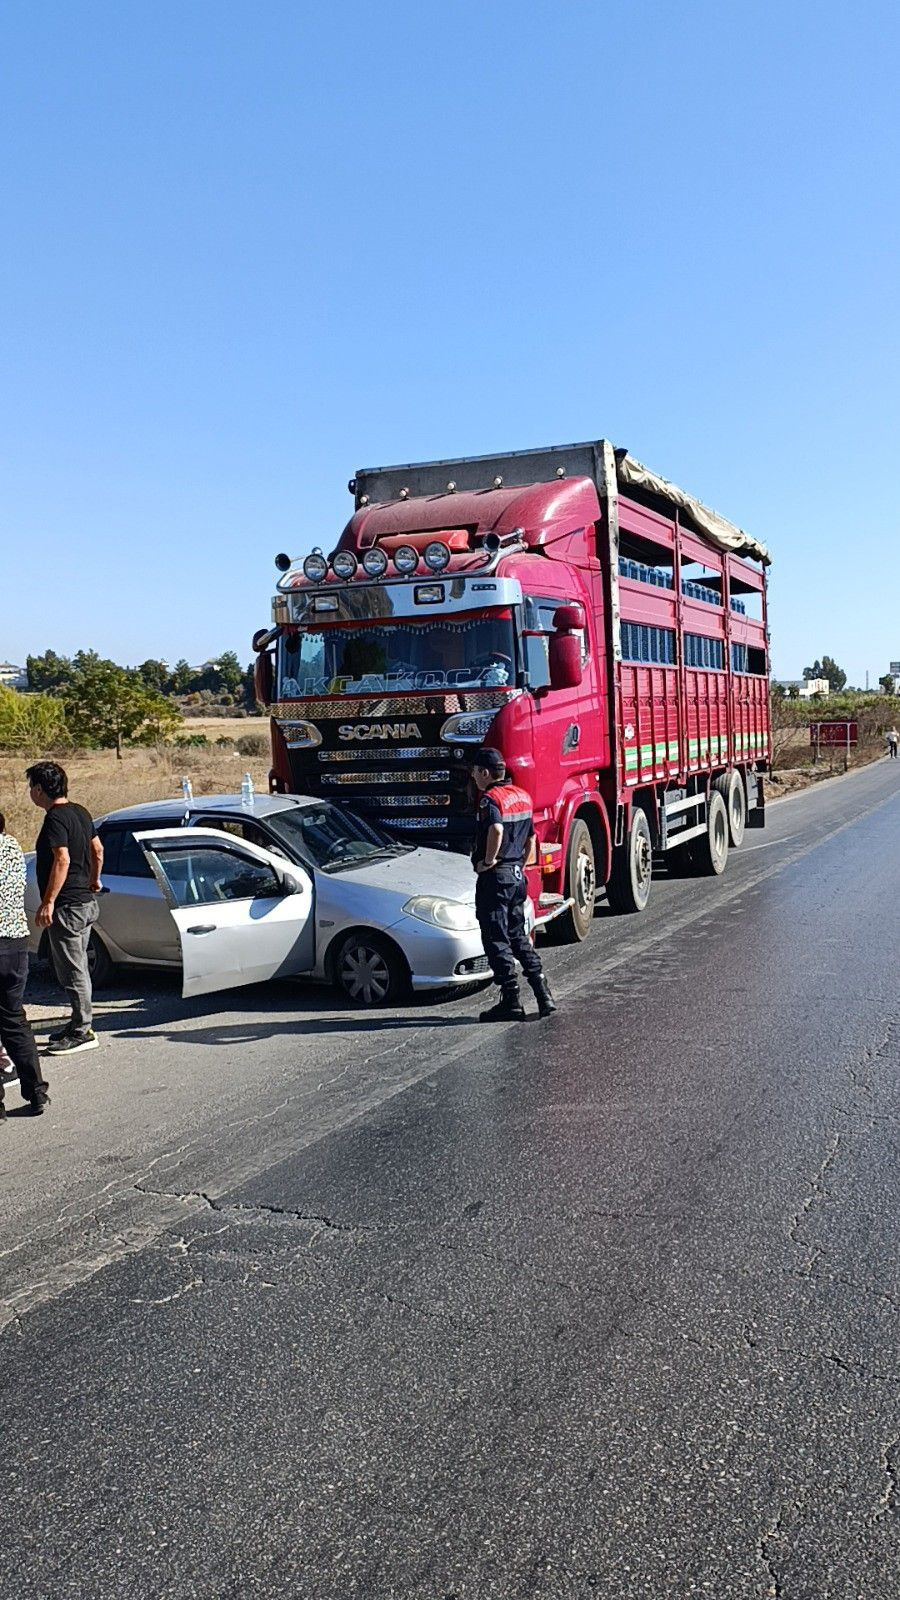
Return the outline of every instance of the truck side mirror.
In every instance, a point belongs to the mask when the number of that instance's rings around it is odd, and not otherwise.
[[[549,663],[551,687],[555,689],[575,688],[581,684],[583,674],[581,650],[581,641],[577,633],[557,632],[552,633],[549,639]]]
[[[254,691],[257,702],[266,707],[272,704],[274,675],[272,654],[268,651],[263,651],[257,655],[254,671]]]

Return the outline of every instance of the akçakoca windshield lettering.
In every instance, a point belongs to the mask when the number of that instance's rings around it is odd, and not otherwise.
[[[331,627],[298,630],[282,637],[280,649],[280,697],[287,699],[307,696],[394,692],[446,688],[513,687],[515,683],[515,637],[511,617],[495,614],[465,621],[433,620],[428,623],[384,624],[362,628]]]

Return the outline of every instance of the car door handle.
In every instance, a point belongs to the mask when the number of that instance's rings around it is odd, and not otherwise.
[[[187,933],[196,935],[209,933],[216,930],[216,925],[211,924],[205,925],[195,925],[187,928]]]

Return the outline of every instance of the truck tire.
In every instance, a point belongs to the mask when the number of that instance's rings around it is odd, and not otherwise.
[[[701,875],[719,875],[724,872],[728,857],[729,837],[728,815],[722,793],[714,787],[709,796],[706,833],[689,844],[688,849],[694,870]]]
[[[611,876],[607,886],[607,899],[612,909],[619,913],[634,913],[643,911],[648,903],[652,880],[652,842],[649,824],[645,811],[638,806],[632,810],[631,825],[627,839],[614,850]]]
[[[584,941],[591,927],[597,893],[595,860],[592,836],[585,821],[579,818],[572,823],[567,851],[564,894],[573,898],[573,905],[548,925],[550,941],[559,945]]]
[[[727,811],[730,844],[732,848],[739,848],[743,840],[747,818],[747,805],[746,792],[741,774],[736,771],[716,777],[713,787],[722,794]]]

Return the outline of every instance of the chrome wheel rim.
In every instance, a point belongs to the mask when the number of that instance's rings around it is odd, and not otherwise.
[[[580,851],[576,859],[574,891],[576,906],[582,915],[593,909],[596,892],[596,888],[593,859],[587,851]]]
[[[639,891],[643,891],[649,884],[652,870],[652,851],[649,839],[642,831],[637,835],[634,856],[636,880]]]
[[[355,944],[344,951],[341,957],[339,972],[341,986],[352,999],[369,1005],[381,1002],[386,998],[390,987],[390,972],[384,955],[378,949],[360,944]]]

